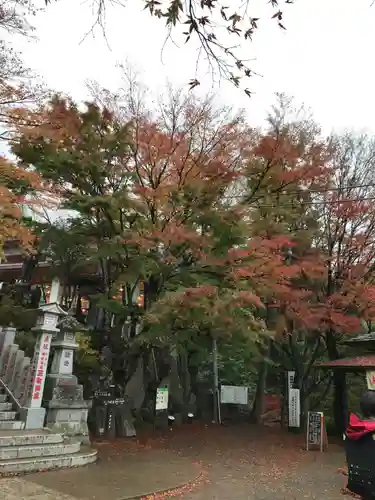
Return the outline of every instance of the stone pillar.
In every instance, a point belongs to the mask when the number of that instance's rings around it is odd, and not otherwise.
[[[19,379],[22,365],[25,355],[24,357],[24,353],[22,350],[18,350],[16,356],[14,367],[14,368],[10,375],[9,388],[13,393],[14,395],[14,390]]]
[[[52,346],[54,353],[51,369],[51,373],[47,375],[46,388],[43,397],[43,404],[47,409],[46,426],[52,430],[58,432],[63,432],[66,436],[77,437],[84,443],[89,444],[89,435],[87,423],[88,411],[91,406],[91,401],[85,401],[83,398],[83,386],[78,383],[77,377],[73,375],[73,362],[74,352],[78,347],[76,340],[76,331],[85,328],[74,318],[70,316],[65,316],[59,324],[60,330],[54,338],[52,342]]]
[[[15,386],[14,391],[14,395],[17,400],[22,404],[25,396],[25,393],[29,378],[30,366],[31,361],[29,357],[25,357],[22,362],[20,369],[20,375],[17,380]]]
[[[20,410],[20,419],[25,422],[25,429],[40,429],[44,427],[45,414],[46,410],[41,406],[45,382],[52,337],[58,330],[56,327],[59,317],[67,314],[57,304],[52,303],[42,306],[39,310],[40,314],[36,325],[32,330],[38,334],[33,357],[29,370],[26,387],[23,398],[23,406]]]
[[[1,332],[2,342],[2,346],[0,354],[0,377],[2,378],[5,373],[8,364],[10,353],[10,348],[13,344],[15,339],[16,329],[12,327],[4,327]]]
[[[61,293],[61,286],[59,278],[55,277],[52,281],[49,299],[49,303],[54,303],[58,304],[60,303]]]
[[[11,344],[9,348],[9,352],[8,361],[6,368],[4,370],[3,382],[9,387],[13,373],[15,368],[17,355],[19,348],[19,346],[15,344]]]

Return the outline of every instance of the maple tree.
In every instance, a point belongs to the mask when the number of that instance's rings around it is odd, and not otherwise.
[[[264,301],[268,304],[268,326],[275,331],[274,339],[284,355],[284,366],[296,372],[295,383],[301,392],[301,404],[307,403],[306,399],[315,387],[313,381],[313,364],[326,353],[331,360],[340,357],[338,342],[346,334],[361,333],[362,323],[373,316],[374,306],[373,269],[374,205],[372,172],[373,142],[370,138],[347,135],[322,141],[313,122],[309,121],[284,121],[282,100],[271,118],[271,135],[277,142],[288,136],[288,144],[294,144],[303,156],[307,154],[307,158],[315,157],[318,150],[324,155],[321,172],[311,176],[306,169],[307,178],[295,178],[296,182],[290,184],[276,197],[266,195],[267,202],[261,202],[253,219],[256,231],[269,235],[275,233],[290,235],[287,257],[292,275],[287,285],[270,287]],[[334,415],[337,428],[344,429],[347,410],[345,378],[342,372],[334,372]],[[303,164],[300,160],[295,165],[298,171]],[[284,160],[288,157],[283,153],[283,168],[288,165]],[[270,178],[268,184],[276,182]]]
[[[374,276],[373,272],[375,227],[375,187],[372,167],[375,149],[373,139],[367,136],[356,136],[352,134],[330,137],[330,143],[333,153],[330,165],[332,172],[329,189],[314,197],[318,204],[319,230],[315,243],[325,257],[325,275],[319,292],[320,312],[321,320],[319,324],[325,340],[328,355],[331,360],[339,358],[341,354],[338,344],[345,334],[355,334],[363,331],[364,323],[370,321],[374,314],[375,299]],[[344,372],[335,370],[333,374],[335,388],[334,411],[336,426],[341,430],[345,428],[348,416],[347,391]]]
[[[22,222],[23,217],[22,208],[26,195],[40,187],[40,181],[35,173],[26,170],[21,167],[13,165],[5,156],[1,154],[0,159],[0,256],[3,257],[3,244],[9,240],[17,240],[21,247],[30,249],[33,238],[30,231]],[[11,140],[11,128],[20,116],[19,107],[34,102],[40,95],[40,88],[30,82],[32,74],[23,64],[19,54],[8,44],[0,38],[0,139]],[[28,1],[20,0],[5,0],[0,3],[0,32],[6,32],[15,35],[29,36],[33,29],[27,20],[27,14],[33,13],[33,7]]]
[[[217,110],[209,99],[203,102],[182,95],[174,95],[156,111],[144,110],[130,99],[128,109],[117,106],[116,99],[106,107],[87,102],[85,111],[80,111],[72,101],[57,97],[43,110],[38,127],[19,127],[20,137],[12,148],[23,166],[32,165],[61,198],[62,206],[76,211],[78,217],[71,218],[68,229],[87,243],[78,260],[100,270],[102,291],[91,299],[103,310],[102,327],[120,329],[129,344],[136,345],[142,340],[144,349],[197,344],[201,346],[213,336],[226,342],[231,335],[242,335],[251,339],[253,344],[267,333],[257,311],[262,308],[261,292],[277,283],[282,284],[290,279],[289,269],[285,274],[284,254],[285,238],[267,238],[251,235],[248,218],[251,202],[264,195],[270,170],[278,168],[280,161],[272,162],[272,143],[247,127],[241,116],[230,116],[227,110]],[[250,163],[257,164],[258,172],[253,171],[253,194],[237,195],[247,177]],[[138,288],[143,284],[145,309],[137,304]],[[282,178],[273,191],[278,192],[291,180]],[[258,168],[262,157],[266,172]],[[130,364],[125,380],[132,375]]]

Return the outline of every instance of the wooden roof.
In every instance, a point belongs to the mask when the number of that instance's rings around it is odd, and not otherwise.
[[[328,369],[341,369],[357,371],[363,370],[364,371],[370,368],[375,368],[375,355],[368,354],[370,355],[366,355],[344,358],[335,360],[321,363],[315,363],[315,367],[319,368]]]

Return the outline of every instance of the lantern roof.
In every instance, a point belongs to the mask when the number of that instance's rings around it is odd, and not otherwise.
[[[38,310],[41,314],[49,313],[50,314],[54,314],[60,316],[66,316],[68,313],[64,310],[61,307],[58,303],[54,302],[55,303],[50,303],[40,306]]]

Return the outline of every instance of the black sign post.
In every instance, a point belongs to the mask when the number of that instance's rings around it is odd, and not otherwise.
[[[320,450],[322,453],[325,439],[325,431],[324,416],[323,412],[308,412],[307,430],[306,441],[306,448],[308,452],[311,447],[319,447]]]

